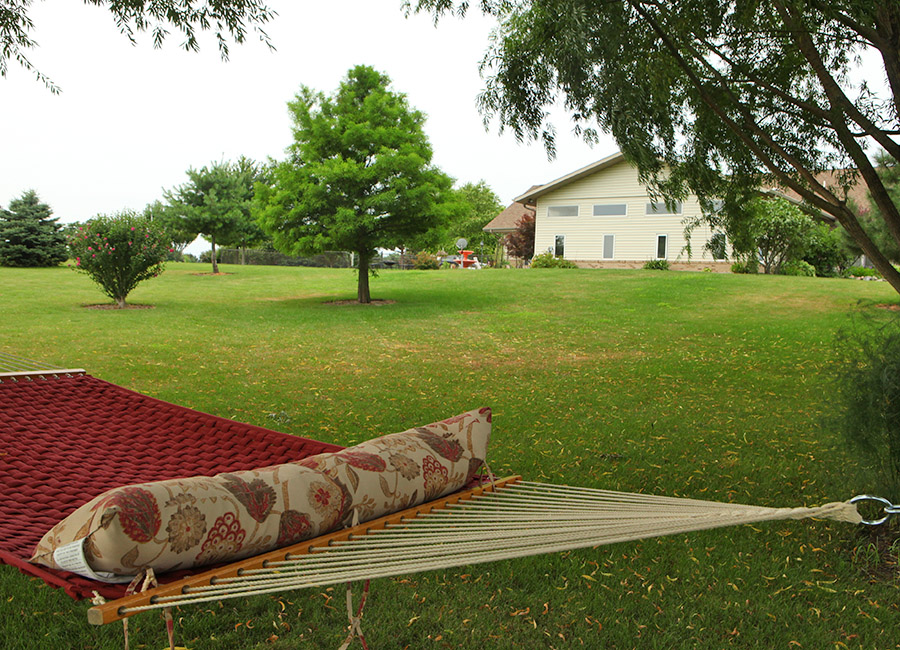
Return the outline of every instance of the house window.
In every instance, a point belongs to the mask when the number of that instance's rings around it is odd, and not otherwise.
[[[657,242],[656,259],[667,259],[667,235],[661,234],[657,236]]]
[[[613,259],[614,255],[615,235],[609,234],[603,236],[603,250],[602,254],[604,259]]]
[[[547,213],[548,217],[578,217],[578,205],[558,205],[556,206],[549,206]]]
[[[593,216],[623,216],[627,214],[627,208],[626,204],[595,204],[593,207]]]
[[[727,260],[727,241],[725,233],[715,233],[710,238],[706,246],[712,255],[713,259],[717,261]]]
[[[682,204],[679,200],[672,204],[671,210],[664,202],[648,202],[645,209],[647,215],[671,215],[682,214]]]
[[[554,254],[556,257],[563,258],[565,253],[565,235],[555,235],[555,241]]]

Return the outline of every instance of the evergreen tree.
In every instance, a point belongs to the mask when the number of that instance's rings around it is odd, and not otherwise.
[[[41,267],[56,266],[68,258],[64,237],[56,218],[51,218],[52,210],[47,204],[42,203],[34,190],[28,190],[19,198],[11,201],[8,210],[0,209],[0,265],[19,267]]]

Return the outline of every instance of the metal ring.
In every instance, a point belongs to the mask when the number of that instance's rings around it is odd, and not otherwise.
[[[880,503],[883,507],[884,516],[879,519],[873,520],[867,520],[863,519],[860,523],[870,526],[876,526],[884,523],[894,514],[900,514],[900,507],[896,507],[889,501],[881,497],[870,495],[860,495],[850,499],[850,503],[853,504],[864,501],[874,501]]]

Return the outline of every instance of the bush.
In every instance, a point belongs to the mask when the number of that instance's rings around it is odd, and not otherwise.
[[[840,368],[838,390],[842,400],[843,412],[839,424],[849,442],[859,451],[866,470],[866,480],[872,483],[861,487],[870,489],[896,503],[900,498],[900,321],[895,316],[886,324],[878,326],[869,325],[851,333],[843,332],[839,339],[843,361]]]
[[[654,270],[667,271],[670,269],[668,261],[664,259],[655,259],[647,261],[643,266],[643,269],[648,270]]]
[[[417,254],[413,260],[412,265],[415,270],[435,270],[440,268],[440,265],[435,255],[424,251]]]
[[[855,255],[848,250],[841,228],[833,228],[825,224],[819,223],[804,236],[802,259],[814,267],[816,275],[822,277],[836,277],[853,262]]]
[[[753,258],[736,262],[731,265],[731,273],[742,274],[757,274],[759,266],[758,261]]]
[[[791,276],[814,277],[817,275],[815,266],[803,260],[790,260],[781,264],[780,271],[781,275]]]
[[[160,225],[129,210],[110,216],[100,215],[77,229],[67,240],[71,255],[75,260],[74,270],[85,273],[111,298],[116,301],[118,308],[125,308],[127,295],[142,281],[159,275],[162,271],[166,257],[171,250],[170,239]]]
[[[531,268],[578,268],[577,265],[569,260],[562,258],[555,257],[550,251],[533,256],[531,263]]]
[[[877,269],[859,266],[852,266],[847,269],[847,273],[849,276],[860,277],[881,277],[881,273]]]

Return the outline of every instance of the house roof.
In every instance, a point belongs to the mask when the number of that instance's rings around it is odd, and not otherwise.
[[[484,232],[495,233],[511,232],[516,229],[520,220],[525,216],[535,216],[535,211],[533,207],[525,205],[519,202],[514,202],[483,227]]]
[[[613,154],[550,182],[546,184],[532,187],[530,190],[514,199],[516,202],[532,204],[539,197],[562,186],[590,175],[620,162],[624,161],[624,155],[620,152]]]

